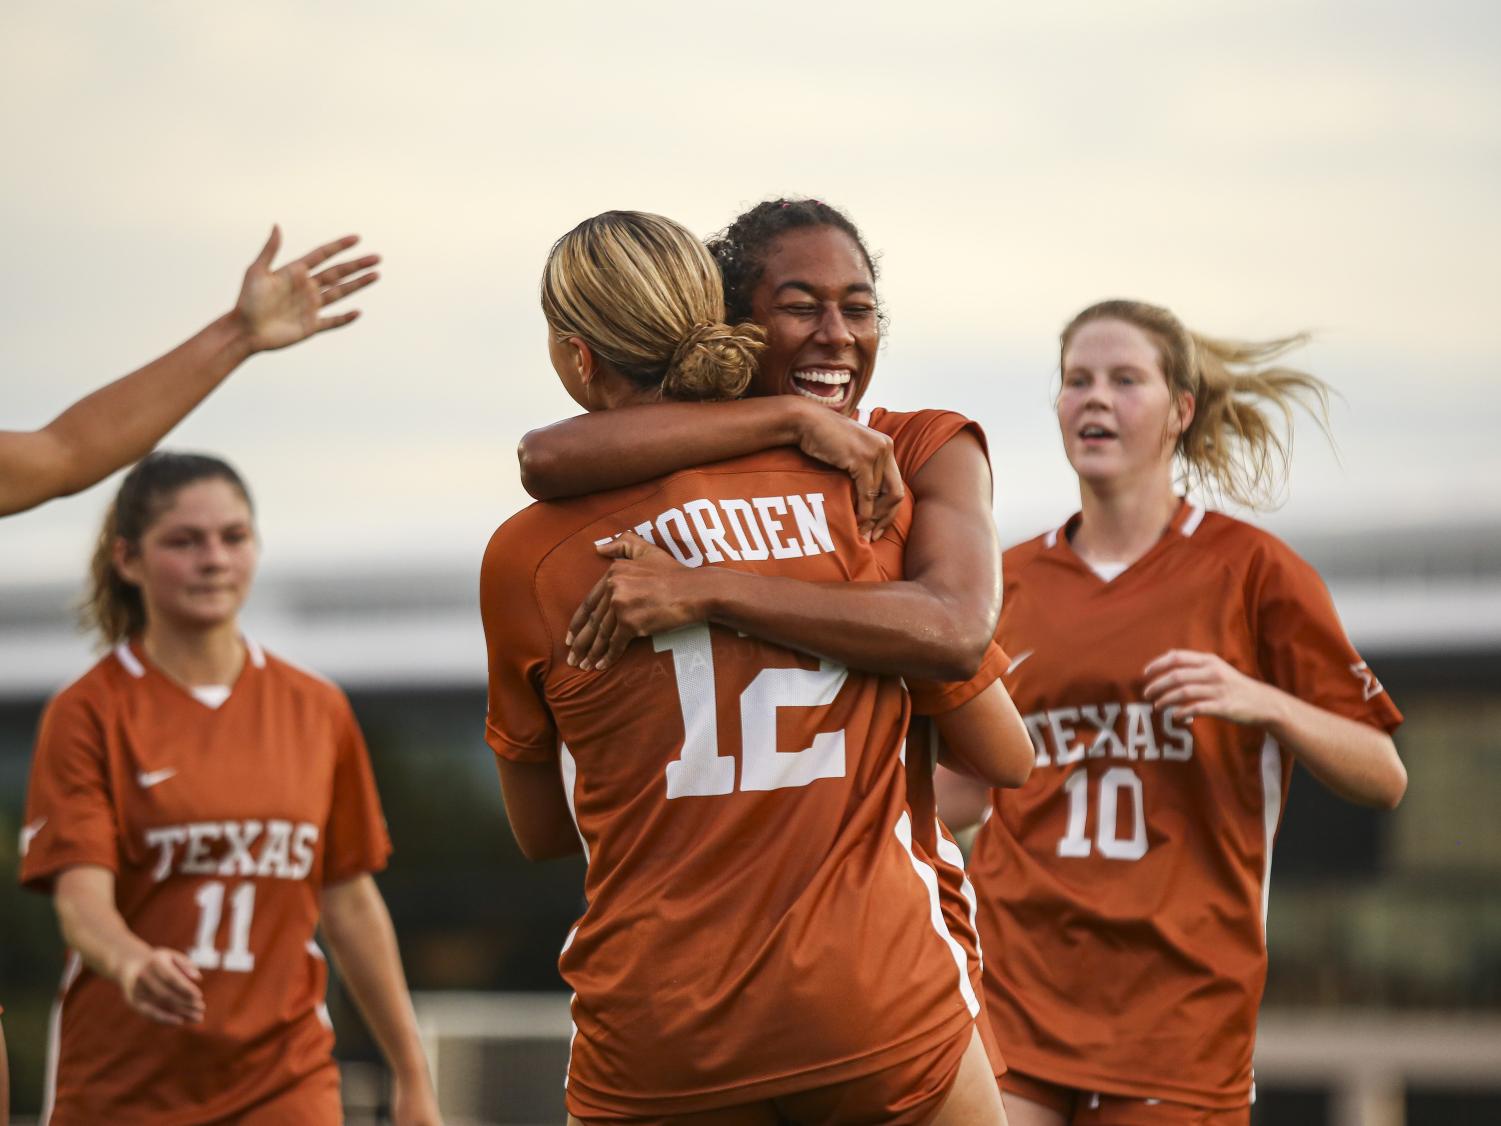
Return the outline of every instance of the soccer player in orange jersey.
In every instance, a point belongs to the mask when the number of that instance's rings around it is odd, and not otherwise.
[[[88,395],[38,431],[0,432],[0,516],[21,512],[53,498],[81,491],[148,452],[162,437],[248,357],[258,352],[283,348],[321,332],[348,324],[359,316],[358,310],[323,317],[322,308],[376,281],[377,255],[367,255],[311,273],[314,268],[359,242],[353,235],[329,242],[277,270],[271,268],[282,238],[277,226],[247,271],[236,306],[183,344],[136,371]]]
[[[574,495],[755,451],[790,445],[853,476],[863,531],[879,533],[902,511],[911,525],[902,545],[887,537],[876,545],[896,551],[882,563],[886,573],[901,578],[902,618],[870,612],[850,615],[815,591],[759,590],[743,577],[708,568],[692,576],[646,570],[636,572],[630,610],[646,632],[656,614],[684,612],[867,670],[921,677],[956,676],[955,657],[970,653],[997,611],[998,552],[991,512],[991,477],[982,434],[975,424],[951,411],[892,412],[858,406],[873,376],[881,332],[875,266],[857,227],[841,212],[820,200],[768,200],[742,214],[708,245],[722,273],[731,320],[752,319],[766,331],[768,344],[751,382],[751,399],[722,403],[663,403],[588,414],[526,435],[520,448],[523,482],[538,497]],[[951,710],[996,678],[993,649],[978,680],[944,689],[913,684],[916,711],[945,712],[943,748],[956,765],[998,786],[1021,784],[1031,767],[1030,743],[1002,686],[993,685],[961,713]],[[966,950],[977,981],[982,962],[961,855],[934,815],[930,727],[915,721],[907,759],[915,844],[936,867],[950,931]],[[626,630],[615,600],[600,597],[576,621],[573,655],[586,664],[609,659],[638,631]],[[998,1075],[1005,1064],[987,1039]],[[611,581],[621,580],[624,563],[612,571]]]
[[[251,586],[258,550],[249,493],[232,467],[212,457],[156,452],[125,477],[98,540],[88,615],[112,651],[48,705],[39,729],[22,838],[21,878],[27,887],[52,894],[69,954],[51,1029],[46,1112],[54,1126],[107,1123],[169,1125],[216,1122],[316,1126],[341,1122],[339,1083],[324,1000],[327,967],[313,936],[318,925],[348,987],[395,1073],[395,1119],[410,1126],[439,1120],[388,915],[371,874],[384,866],[390,847],[364,743],[347,701],[335,686],[274,657],[241,635],[236,619]]]
[[[639,566],[730,568],[772,583],[814,578],[836,597],[881,576],[874,550],[861,537],[843,476],[789,451],[752,455],[569,501],[533,505],[498,529],[485,556],[480,591],[490,659],[489,739],[498,756],[506,804],[519,843],[534,858],[572,850],[574,826],[587,854],[586,911],[566,943],[559,966],[576,993],[567,1097],[571,1123],[696,1123],[1000,1123],[1004,1115],[973,1020],[978,1008],[959,949],[944,929],[934,872],[914,853],[900,757],[908,703],[897,679],[860,673],[704,622],[675,621],[598,669],[573,663],[565,638],[572,614],[605,567],[597,548],[631,531],[662,552]],[[751,325],[725,325],[721,281],[710,257],[686,230],[658,216],[614,211],[584,222],[555,245],[543,277],[552,362],[569,393],[591,412],[659,399],[734,396],[751,377],[762,334]]]
[[[1391,738],[1402,716],[1345,635],[1326,589],[1312,568],[1272,535],[1177,495],[1173,469],[1247,506],[1269,498],[1284,447],[1268,416],[1301,399],[1322,408],[1327,389],[1316,378],[1274,363],[1299,337],[1262,344],[1229,343],[1192,334],[1167,310],[1134,301],[1108,301],[1081,312],[1062,333],[1058,418],[1067,457],[1079,477],[1082,511],[1051,532],[1006,552],[1004,605],[998,635],[1013,660],[1005,679],[1035,743],[1035,769],[1021,790],[996,791],[970,860],[986,949],[987,1010],[1010,1066],[1004,1098],[1013,1126],[1233,1126],[1249,1121],[1254,1030],[1267,964],[1264,929],[1274,842],[1295,760],[1343,798],[1383,808],[1396,806],[1407,781]]]

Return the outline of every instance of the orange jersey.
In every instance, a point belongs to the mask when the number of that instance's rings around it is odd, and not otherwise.
[[[152,666],[138,646],[122,644],[51,701],[41,721],[28,792],[21,879],[30,888],[49,892],[58,874],[75,865],[99,865],[115,873],[116,904],[129,928],[145,942],[186,952],[202,971],[206,1014],[202,1024],[178,1028],[159,1024],[129,1009],[117,984],[95,975],[71,952],[54,1020],[49,1082],[53,1123],[202,1123],[234,1116],[331,1065],[333,1036],[323,1008],[327,966],[313,941],[321,887],[383,867],[390,849],[363,739],[342,692],[247,643],[250,655],[229,697],[217,708],[207,706]]]
[[[1326,589],[1314,570],[1273,535],[1184,501],[1164,536],[1147,554],[1109,583],[1101,579],[1069,547],[1067,526],[1007,551],[1000,637],[1014,659],[1005,679],[1036,745],[1035,770],[1024,788],[994,793],[991,815],[979,832],[969,871],[979,895],[988,1014],[1010,1064],[1027,1075],[1069,1087],[1219,1107],[1243,1106],[1250,1098],[1253,1035],[1268,962],[1263,928],[1275,838],[1293,761],[1264,731],[1205,716],[1188,721],[1144,701],[1144,666],[1170,648],[1213,652],[1238,670],[1323,709],[1390,731],[1402,716],[1346,638]]]
[[[586,909],[559,958],[561,972],[576,993],[567,1098],[579,1116],[688,1113],[765,1099],[870,1074],[930,1050],[962,1031],[976,1010],[962,955],[943,929],[934,874],[912,851],[901,759],[908,701],[897,679],[862,674],[715,626],[698,624],[636,642],[604,674],[569,668],[562,640],[572,613],[607,566],[594,547],[631,528],[691,566],[715,566],[815,581],[880,580],[875,554],[858,536],[846,477],[779,450],[685,471],[651,483],[570,501],[533,505],[498,529],[485,556],[480,587],[490,664],[488,739],[498,755],[517,762],[556,763],[587,854]]]

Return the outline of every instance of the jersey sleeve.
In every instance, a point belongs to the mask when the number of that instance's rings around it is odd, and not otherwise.
[[[1402,715],[1347,637],[1326,587],[1313,567],[1280,542],[1274,542],[1264,554],[1252,590],[1254,601],[1251,611],[1262,678],[1299,699],[1336,714],[1391,732],[1402,723]]]
[[[551,657],[552,647],[535,588],[535,562],[507,525],[496,532],[486,552],[481,571],[480,602],[488,655],[487,742],[499,756],[515,762],[546,763],[558,759],[558,738],[553,718],[543,699],[543,684]]]
[[[945,410],[928,409],[914,412],[887,412],[873,413],[870,425],[891,437],[898,467],[904,478],[909,479],[918,473],[935,453],[960,433],[970,433],[977,439],[988,461],[988,446],[983,430],[978,423],[956,412]]]
[[[1004,674],[1010,663],[1010,659],[997,640],[991,639],[979,669],[974,676],[965,681],[942,682],[917,680],[908,682],[913,714],[931,716],[945,714],[963,706],[986,689]]]
[[[325,833],[323,881],[326,886],[369,872],[381,871],[385,866],[392,849],[364,738],[352,710],[341,695],[342,713],[338,722],[338,743],[329,818]]]
[[[50,894],[55,876],[75,865],[98,865],[119,873],[119,830],[107,767],[101,720],[95,708],[81,695],[70,691],[50,702],[40,723],[28,788],[26,812],[21,831],[21,883],[34,890]]]

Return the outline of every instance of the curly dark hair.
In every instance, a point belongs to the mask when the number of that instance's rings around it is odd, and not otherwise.
[[[733,323],[751,320],[751,295],[762,274],[769,246],[780,236],[791,230],[814,227],[832,227],[847,233],[859,248],[874,281],[878,276],[876,256],[872,255],[856,225],[839,209],[820,200],[780,198],[761,202],[741,214],[723,230],[708,240],[707,247],[719,267],[723,280],[728,322]],[[884,328],[885,316],[882,310],[879,315]]]

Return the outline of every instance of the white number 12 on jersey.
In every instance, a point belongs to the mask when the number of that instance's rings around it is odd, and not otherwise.
[[[841,777],[845,774],[845,731],[816,733],[810,747],[794,752],[777,752],[777,711],[785,707],[819,707],[831,704],[849,676],[847,668],[821,660],[819,669],[785,668],[762,669],[740,696],[741,740],[740,791],[761,791],[804,786],[818,779]],[[720,795],[735,792],[735,758],[719,753],[717,723],[718,717],[711,635],[707,624],[697,624],[653,637],[654,650],[671,652],[684,728],[683,748],[678,758],[667,765],[667,798]]]

